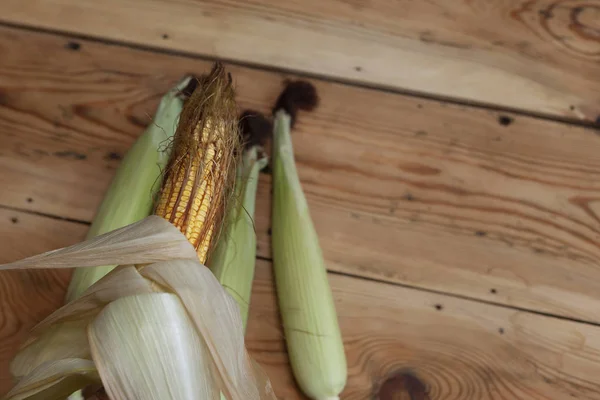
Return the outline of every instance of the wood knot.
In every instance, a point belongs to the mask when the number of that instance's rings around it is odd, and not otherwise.
[[[377,392],[375,399],[382,400],[430,400],[430,399],[426,385],[417,377],[412,373],[404,371],[390,375],[382,384]]]

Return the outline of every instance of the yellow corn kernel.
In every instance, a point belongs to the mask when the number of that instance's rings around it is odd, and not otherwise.
[[[217,64],[209,76],[200,78],[198,85],[183,109],[173,144],[173,149],[160,195],[154,213],[168,220],[184,234],[196,249],[200,262],[205,263],[211,248],[212,240],[222,221],[227,197],[233,185],[235,166],[234,158],[236,153],[238,142],[236,111],[233,91],[230,78],[226,75],[222,66]]]
[[[210,211],[215,204],[216,185],[223,184],[215,181],[220,174],[213,170],[222,164],[223,147],[223,128],[212,131],[212,125],[209,121],[203,128],[198,124],[194,130],[194,138],[199,140],[201,152],[185,154],[183,158],[167,176],[163,191],[156,208],[155,214],[168,220],[180,230],[196,248],[200,260],[203,264],[206,260],[213,234],[215,221],[209,221]]]

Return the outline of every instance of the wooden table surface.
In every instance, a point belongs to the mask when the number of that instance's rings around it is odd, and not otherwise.
[[[319,109],[299,120],[294,138],[299,173],[325,253],[348,358],[349,380],[342,399],[600,399],[600,132],[594,122],[600,114],[600,0],[494,1],[490,0],[372,1],[334,0],[301,2],[250,1],[138,0],[2,0],[0,12],[0,263],[80,242],[123,155],[148,124],[160,98],[184,73],[206,73],[215,57],[225,59],[236,83],[240,109],[251,107],[268,113],[285,79],[303,77],[313,81],[321,96]],[[274,294],[270,265],[270,174],[261,174],[256,220],[259,248],[246,346],[268,372],[280,399],[302,399],[290,372]],[[61,305],[70,275],[68,271],[0,271],[0,395],[12,387],[8,363],[32,326]]]

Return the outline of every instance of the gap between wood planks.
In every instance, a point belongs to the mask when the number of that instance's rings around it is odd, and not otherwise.
[[[19,212],[52,219],[68,222],[80,224],[90,226],[91,222],[83,220],[66,217],[37,211],[33,210],[29,210],[17,207],[4,205],[0,204],[0,209]]]
[[[312,73],[300,70],[290,69],[224,58],[217,58],[206,55],[184,51],[117,40],[78,33],[71,33],[56,29],[36,27],[1,20],[0,15],[0,26],[33,32],[51,34],[68,39],[79,39],[111,46],[116,46],[143,51],[206,61],[220,60],[228,64],[255,70],[277,73],[290,74],[306,78],[341,84],[348,86],[373,90],[420,99],[430,100],[462,106],[466,106],[484,110],[513,113],[517,115],[570,125],[597,129],[600,136],[600,115],[597,121],[588,121],[542,113],[538,113],[521,109],[476,102],[415,91],[347,79]]]
[[[600,323],[571,317],[564,316],[527,308],[510,305],[458,294],[396,282],[389,281],[382,279],[328,269],[328,273],[333,275],[344,276],[356,279],[360,279],[388,285],[398,287],[416,290],[427,293],[446,296],[462,300],[473,301],[488,305],[521,312],[525,312],[541,316],[553,318],[588,325],[600,327]],[[0,209],[12,211],[36,216],[51,219],[89,226],[91,223],[87,221],[63,217],[46,213],[28,210],[10,206],[0,205]],[[259,255],[255,259],[272,263],[272,258]]]

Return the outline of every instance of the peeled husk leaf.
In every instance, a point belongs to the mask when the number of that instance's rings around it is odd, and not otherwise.
[[[154,399],[157,393],[168,393],[171,399],[217,399],[219,394],[209,357],[203,344],[178,297],[169,293],[155,293],[123,297],[109,304],[92,323],[87,331],[96,365],[107,383],[105,390],[111,399]],[[121,353],[118,357],[114,357],[113,352],[116,347]],[[174,358],[179,362],[167,362]],[[171,379],[167,377],[179,377],[179,379]],[[145,368],[148,364],[153,368]]]
[[[117,265],[144,264],[175,259],[196,259],[196,252],[183,234],[176,235],[179,231],[173,226],[157,216],[150,216],[138,222],[68,247],[48,252],[8,264],[0,265],[0,270],[15,269],[35,269],[89,267],[101,265],[100,260],[111,260]]]
[[[198,399],[199,393],[190,393],[190,389],[198,386],[189,380],[201,381],[209,399],[220,390],[227,399],[275,399],[269,379],[250,357],[244,346],[242,322],[237,305],[208,269],[198,262],[195,250],[182,233],[161,217],[151,216],[139,222],[75,245],[1,266],[0,270],[35,268],[71,268],[79,266],[121,265],[85,291],[81,297],[58,310],[33,329],[33,335],[22,352],[38,344],[53,327],[69,325],[73,336],[87,334],[88,340],[80,351],[90,355],[102,383],[113,400],[151,399],[172,400]],[[25,375],[5,399],[22,399],[24,393],[39,395],[46,400],[50,390],[76,391],[95,380],[86,376],[94,376],[93,369],[87,370],[85,379],[77,379],[82,369],[72,368],[55,369],[54,365],[68,362],[70,349],[66,345],[50,350],[48,360],[37,365],[29,365]],[[167,338],[173,342],[184,341],[181,345],[191,349],[187,358],[176,357],[172,351],[163,351]],[[140,351],[154,351],[145,358],[135,357],[131,346],[139,345],[142,337],[146,342]],[[153,307],[162,303],[163,309],[160,322],[152,317]],[[116,340],[117,329],[128,333],[126,340]],[[168,329],[171,337],[160,339],[162,329]],[[196,374],[178,373],[187,368]],[[184,388],[182,392],[172,392],[173,387]],[[137,321],[128,325],[126,315],[134,315],[128,321]],[[127,371],[133,365],[137,366],[137,371]],[[201,358],[190,363],[191,356]]]
[[[40,336],[31,335],[22,348],[17,354],[13,360],[10,366],[11,373],[16,377],[23,377],[31,373],[33,369],[44,363],[69,358],[91,359],[89,348],[85,331],[86,326],[90,322],[88,318],[79,320],[72,320],[60,325],[53,325],[42,331]]]
[[[47,362],[42,364],[36,368],[26,377],[17,384],[6,397],[7,399],[22,400],[20,399],[37,400],[63,400],[73,392],[83,386],[100,380],[94,364],[91,360],[74,358],[65,358],[60,360]]]

